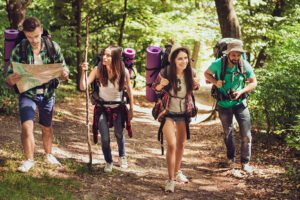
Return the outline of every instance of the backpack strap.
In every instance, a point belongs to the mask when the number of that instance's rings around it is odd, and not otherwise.
[[[245,86],[246,78],[246,74],[245,61],[242,59],[240,59],[240,60],[237,67],[239,68],[237,69],[239,74],[240,74],[244,77],[244,81],[243,82]]]
[[[220,80],[222,80],[223,81],[225,77],[227,65],[228,65],[228,61],[227,56],[222,56],[221,61],[221,69]]]
[[[52,40],[47,36],[42,36],[43,41],[44,40],[48,55],[50,59],[51,63],[55,63],[55,56],[56,54],[54,45]]]
[[[168,65],[162,70],[162,74],[161,74],[163,78],[170,80],[168,79],[170,78],[168,78],[170,73],[171,67],[170,69],[170,65]],[[169,84],[162,89],[167,92],[171,89],[171,85]]]
[[[29,64],[29,61],[27,56],[28,52],[27,52],[28,50],[27,45],[28,47],[28,43],[29,43],[27,39],[23,39],[20,43],[19,49],[20,57],[20,63]]]

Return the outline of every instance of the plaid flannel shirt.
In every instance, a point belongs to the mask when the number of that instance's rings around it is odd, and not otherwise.
[[[8,69],[7,75],[9,75],[13,73],[12,64],[10,63],[14,62],[21,62],[21,59],[20,46],[22,42],[26,42],[23,40],[13,49],[10,59],[10,62]],[[54,63],[63,63],[63,66],[64,70],[69,72],[69,70],[66,64],[60,47],[56,42],[52,41],[55,49]],[[40,53],[41,57],[42,60],[44,64],[51,64],[51,60],[49,56],[48,55],[47,50],[44,39],[42,37],[41,41],[42,40],[41,44],[42,44]],[[27,40],[27,59],[29,63],[27,64],[34,64],[34,57],[32,49],[30,44]],[[29,90],[25,92],[24,92],[27,96],[32,97],[36,92],[35,93],[36,88],[33,88]]]

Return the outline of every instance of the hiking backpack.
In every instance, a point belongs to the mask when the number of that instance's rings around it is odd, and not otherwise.
[[[13,49],[19,44],[20,59],[20,63],[28,64],[29,63],[27,55],[27,46],[29,42],[26,38],[26,37],[23,31],[19,31],[12,29],[6,29],[5,32],[5,54],[4,58],[5,64],[5,74],[6,76],[8,66],[10,61],[10,57]],[[51,61],[50,63],[54,63],[55,61],[55,57],[56,53],[54,45],[51,39],[51,35],[49,33],[46,29],[43,29],[42,38],[44,40],[48,55]],[[43,84],[43,87],[51,88],[53,89],[57,88],[59,84],[59,80],[57,79],[52,79],[47,83]],[[17,88],[18,87],[13,87],[18,94],[19,92]]]
[[[220,80],[224,81],[227,66],[228,62],[227,55],[223,53],[223,52],[227,50],[227,46],[230,42],[234,40],[239,40],[235,38],[223,38],[219,40],[218,40],[216,44],[213,49],[215,59],[221,58],[221,69]],[[213,85],[211,91],[211,96],[217,100],[217,101],[221,100],[234,99],[233,94],[234,90],[230,89],[227,94],[227,95],[222,94],[219,90],[215,85]],[[238,68],[238,73],[243,75],[244,77],[244,83],[245,85],[246,73],[245,64],[244,59],[246,59],[246,56],[244,52],[237,66]],[[243,94],[241,98],[246,98],[247,94]],[[215,77],[217,81],[218,80],[216,75]]]
[[[166,44],[165,47],[164,51],[159,47],[153,46],[149,46],[147,49],[147,53],[146,80],[146,99],[150,102],[156,102],[157,98],[156,94],[151,87],[152,87],[152,83],[153,83],[160,72],[161,70],[170,64],[168,60],[168,59],[172,46],[171,44]]]
[[[7,64],[6,68],[7,67],[9,63],[11,54],[13,49],[19,44],[20,44],[20,51],[21,63],[25,63],[26,64],[28,63],[27,56],[27,51],[26,53],[27,48],[25,48],[28,43],[28,40],[26,40],[26,37],[23,31],[19,31],[12,29],[8,29],[6,30],[5,31],[5,58],[4,60]],[[46,29],[43,29],[42,38],[44,39],[46,48],[47,48],[48,55],[51,61],[51,63],[54,63],[54,58],[56,53],[55,50],[54,45],[51,39],[51,37],[49,33]]]

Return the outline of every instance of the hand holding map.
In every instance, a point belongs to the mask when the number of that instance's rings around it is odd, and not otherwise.
[[[22,93],[30,89],[43,84],[46,83],[52,79],[60,77],[63,71],[63,67],[62,63],[48,64],[39,65],[35,64],[25,64],[13,62],[12,64],[14,73],[18,73],[21,77],[20,81],[17,82],[17,87],[20,93]]]

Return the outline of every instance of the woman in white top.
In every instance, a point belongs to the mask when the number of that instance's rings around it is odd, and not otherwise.
[[[88,85],[95,81],[96,81],[99,88],[99,96],[101,100],[101,111],[98,117],[99,117],[98,125],[101,136],[101,144],[106,164],[104,171],[108,173],[112,171],[113,163],[110,145],[109,124],[114,125],[114,131],[117,141],[119,153],[119,166],[126,169],[128,166],[125,154],[125,138],[123,135],[124,120],[122,120],[124,108],[125,104],[123,103],[111,103],[114,102],[122,102],[125,88],[128,94],[130,104],[130,108],[128,111],[128,120],[131,120],[133,116],[133,100],[132,89],[130,83],[129,71],[126,69],[122,60],[122,48],[115,46],[108,46],[101,55],[99,65],[93,68],[88,77]],[[86,87],[84,79],[84,74],[83,72],[80,81],[80,89],[84,91]],[[81,67],[83,71],[88,69],[88,63],[83,63]],[[105,103],[110,102],[110,105]]]

